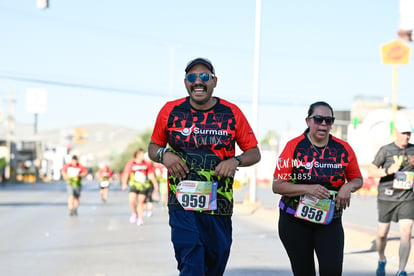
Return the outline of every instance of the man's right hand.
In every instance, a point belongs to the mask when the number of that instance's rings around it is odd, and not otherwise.
[[[163,157],[163,165],[168,169],[169,173],[171,176],[179,178],[180,180],[185,178],[188,173],[189,173],[189,169],[185,163],[183,162],[181,158],[172,152],[166,152]]]
[[[398,160],[398,157],[397,159],[395,155],[394,157],[394,163],[391,164],[391,166],[389,166],[387,170],[386,169],[387,174],[392,174],[398,172],[398,171],[400,168],[402,161],[403,160]]]

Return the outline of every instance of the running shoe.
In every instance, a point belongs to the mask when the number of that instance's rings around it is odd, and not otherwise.
[[[77,208],[74,208],[73,211],[73,215],[76,216],[78,215],[77,210]]]
[[[378,266],[376,271],[376,275],[379,276],[384,276],[386,275],[385,270],[386,263],[386,259],[383,261],[379,260],[378,262]]]
[[[407,272],[405,271],[401,271],[397,272],[396,276],[407,276]]]
[[[137,221],[137,215],[138,214],[134,213],[130,216],[129,221],[132,225],[133,224]]]
[[[140,226],[144,224],[144,223],[143,219],[139,218],[137,220],[137,225]]]
[[[72,208],[69,213],[69,216],[73,216],[74,214],[74,212]]]
[[[150,211],[146,211],[146,216],[148,217],[152,217],[152,211],[148,210]]]

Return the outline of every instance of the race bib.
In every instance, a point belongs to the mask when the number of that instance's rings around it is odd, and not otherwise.
[[[335,201],[334,201],[336,193],[335,191],[330,191],[331,195],[331,199],[320,199],[312,195],[308,194],[302,195],[295,213],[295,217],[309,221],[314,223],[323,224],[329,224],[332,220],[335,209]]]
[[[413,189],[414,176],[414,172],[408,171],[397,171],[395,174],[393,182],[393,188],[395,189],[399,189],[408,190]]]
[[[102,181],[100,184],[101,187],[108,187],[110,183],[108,182],[110,181]]]
[[[202,211],[211,210],[217,210],[217,190],[218,182],[210,182],[196,181],[186,180],[178,183],[176,193],[176,197],[182,207],[186,210]]]
[[[75,177],[79,176],[80,170],[80,168],[70,167],[68,167],[67,171],[67,175],[70,177]]]
[[[145,183],[147,179],[147,176],[143,173],[139,171],[136,171],[134,174],[134,181],[137,182],[141,183]]]

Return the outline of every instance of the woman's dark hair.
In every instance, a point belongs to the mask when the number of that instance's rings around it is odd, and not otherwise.
[[[319,101],[317,102],[316,102],[310,105],[309,109],[308,110],[308,117],[310,117],[313,113],[315,108],[319,106],[324,106],[329,108],[332,114],[332,116],[334,116],[334,112],[332,107],[327,103],[323,101]]]
[[[308,110],[308,117],[309,117],[314,113],[314,109],[319,106],[324,106],[330,109],[333,117],[334,115],[333,108],[327,103],[323,101],[318,101],[311,104]],[[309,133],[309,127],[307,127],[304,132],[305,135],[308,131]]]

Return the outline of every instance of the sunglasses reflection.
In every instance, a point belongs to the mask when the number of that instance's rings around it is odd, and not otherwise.
[[[187,74],[186,77],[187,81],[192,83],[196,81],[197,79],[198,76],[202,82],[206,82],[209,81],[210,77],[210,74],[208,73],[202,73],[198,75],[193,73],[189,74]]]
[[[315,124],[321,125],[325,120],[325,124],[329,126],[333,124],[335,120],[335,118],[330,116],[324,117],[325,116],[316,115],[309,117],[309,118],[314,120]]]

